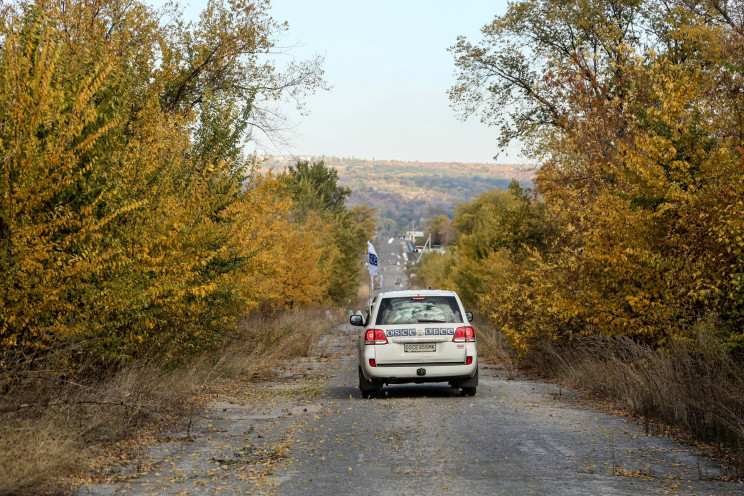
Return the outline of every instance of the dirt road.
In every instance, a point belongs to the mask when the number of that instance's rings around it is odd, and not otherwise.
[[[462,397],[445,385],[409,385],[384,388],[380,399],[361,400],[357,386],[357,369],[354,346],[358,329],[343,324],[330,330],[311,358],[282,367],[280,378],[272,383],[253,386],[209,405],[187,430],[183,426],[162,434],[162,440],[145,449],[140,461],[124,463],[116,469],[118,481],[80,487],[78,494],[114,495],[137,494],[293,494],[427,495],[431,494],[510,495],[743,494],[744,485],[726,481],[727,469],[704,457],[696,449],[679,445],[664,437],[646,435],[643,427],[629,420],[594,410],[582,398],[550,384],[521,379],[508,380],[498,365],[481,365],[481,383],[476,397]]]

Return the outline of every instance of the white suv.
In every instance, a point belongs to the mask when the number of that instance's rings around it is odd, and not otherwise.
[[[455,292],[436,290],[400,291],[380,293],[373,302],[366,319],[360,314],[350,316],[350,324],[365,327],[358,340],[359,386],[363,398],[374,397],[384,384],[439,382],[448,382],[451,387],[460,389],[463,395],[475,395],[478,382],[478,369],[475,333],[469,323],[472,319],[472,313],[464,311],[461,301]]]

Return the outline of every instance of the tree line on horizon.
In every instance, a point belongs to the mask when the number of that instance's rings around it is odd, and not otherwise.
[[[419,226],[429,217],[443,215],[451,218],[453,210],[458,203],[469,201],[487,190],[498,188],[506,189],[512,179],[517,179],[525,186],[531,186],[532,172],[508,165],[474,164],[439,162],[435,163],[385,160],[367,160],[328,156],[307,158],[311,160],[321,160],[327,165],[337,170],[341,184],[353,189],[349,201],[349,205],[375,205],[378,225],[386,232],[400,232],[410,229],[412,224]],[[297,157],[273,157],[260,164],[262,168],[273,170],[285,170]]]

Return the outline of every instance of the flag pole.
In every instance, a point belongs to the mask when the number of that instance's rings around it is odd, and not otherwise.
[[[368,269],[370,278],[369,297],[369,305],[371,308],[372,301],[372,297],[374,289],[374,277],[379,274],[379,260],[373,245],[370,241],[367,241],[368,253]]]

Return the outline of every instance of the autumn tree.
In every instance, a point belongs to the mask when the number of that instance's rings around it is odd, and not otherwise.
[[[0,196],[0,358],[4,372],[19,367],[38,367],[47,360],[55,360],[54,370],[96,370],[142,356],[173,362],[221,341],[238,317],[262,305],[308,304],[324,299],[318,265],[302,265],[287,246],[308,244],[292,216],[293,203],[282,179],[249,170],[240,149],[254,127],[265,126],[260,103],[285,97],[296,98],[318,86],[320,73],[314,61],[282,72],[267,62],[278,26],[268,17],[266,2],[211,1],[197,25],[175,22],[161,27],[155,11],[140,2],[80,1],[22,3],[5,7],[0,25],[0,155],[2,159]]]
[[[446,246],[452,244],[455,240],[456,233],[451,221],[446,215],[439,215],[428,219],[429,227],[425,233],[425,237],[431,236],[431,243],[434,245],[441,245]]]
[[[318,262],[322,268],[324,292],[330,300],[339,302],[354,298],[357,291],[361,257],[366,250],[366,240],[371,238],[374,228],[374,210],[364,206],[358,206],[347,210],[345,203],[352,190],[338,184],[338,173],[334,168],[327,166],[321,161],[312,163],[300,160],[294,165],[290,165],[285,173],[288,189],[295,202],[294,213],[296,219],[317,229],[314,236],[319,248]]]
[[[582,334],[628,335],[655,345],[682,334],[702,319],[718,318],[724,339],[733,346],[741,342],[741,287],[737,274],[742,270],[741,243],[736,234],[743,211],[740,202],[741,158],[735,147],[741,146],[741,95],[736,63],[742,52],[731,51],[741,39],[725,3],[713,1],[690,2],[684,1],[595,0],[571,2],[529,0],[510,4],[508,12],[483,28],[483,40],[476,45],[461,37],[453,48],[460,78],[449,94],[463,116],[479,114],[484,122],[501,126],[502,143],[519,137],[539,164],[535,186],[559,235],[547,250],[535,256],[525,284],[511,296],[526,302],[521,319],[511,319],[510,336],[522,345],[536,338],[569,339]],[[507,241],[515,230],[503,224],[498,239]],[[518,311],[504,299],[493,314],[495,320],[505,304],[514,312]],[[499,295],[484,288],[485,299]],[[466,258],[478,259],[477,251]]]

